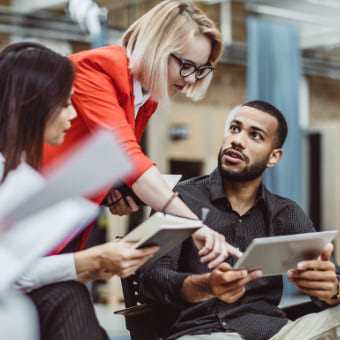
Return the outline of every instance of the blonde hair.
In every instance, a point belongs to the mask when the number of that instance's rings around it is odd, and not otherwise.
[[[212,65],[216,64],[221,56],[223,47],[220,33],[213,21],[206,16],[203,12],[189,1],[179,0],[167,0],[162,2],[154,7],[130,26],[123,36],[122,43],[126,50],[129,58],[129,65],[132,75],[141,82],[155,100],[164,103],[169,101],[168,86],[168,60],[171,53],[181,53],[184,49],[189,41],[199,34],[205,35],[211,42],[212,49],[209,61]],[[194,84],[185,86],[184,91],[185,95],[195,101],[204,97],[214,74],[211,72],[208,76],[201,80],[197,80]]]

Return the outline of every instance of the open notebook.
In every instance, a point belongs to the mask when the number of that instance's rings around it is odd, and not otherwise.
[[[157,245],[161,248],[148,263],[149,264],[163,256],[192,235],[197,230],[203,226],[203,222],[200,220],[181,217],[174,215],[157,212],[129,233],[122,239],[125,241],[136,242],[135,247],[137,248],[141,248],[153,245]]]
[[[99,131],[65,159],[44,178],[26,164],[22,164],[15,170],[10,173],[0,188],[0,263],[2,270],[0,278],[0,294],[13,283],[18,276],[38,257],[46,254],[70,234],[78,232],[96,217],[98,206],[78,196],[91,194],[107,185],[110,185],[130,174],[132,167],[127,157],[123,152],[111,132]]]

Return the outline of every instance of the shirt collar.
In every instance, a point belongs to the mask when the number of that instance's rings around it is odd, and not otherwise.
[[[143,90],[141,84],[137,79],[133,79],[133,91],[134,99],[135,115],[137,115],[139,108],[143,106],[146,101],[150,98],[150,94],[143,94]]]
[[[222,177],[220,174],[219,170],[217,168],[210,174],[209,179],[209,183],[208,188],[210,196],[211,201],[213,202],[223,198],[224,199],[226,199],[226,196],[224,192],[224,189]]]
[[[225,199],[229,202],[229,201],[225,194],[224,190],[223,179],[217,167],[210,175],[209,178],[209,184],[208,188],[210,196],[211,201],[216,201],[220,199]],[[261,183],[261,185],[258,191],[257,196],[256,202],[255,204],[262,202],[262,203],[266,203],[266,198],[267,194],[265,187],[263,183]]]

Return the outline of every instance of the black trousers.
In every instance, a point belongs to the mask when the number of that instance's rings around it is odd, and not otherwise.
[[[108,336],[102,327],[99,325],[89,293],[86,287],[82,284],[75,281],[67,281],[48,285],[30,292],[28,295],[33,301],[37,309],[39,315],[41,340],[107,340]]]

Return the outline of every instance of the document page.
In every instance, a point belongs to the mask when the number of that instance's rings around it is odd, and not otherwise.
[[[27,163],[23,162],[14,170],[9,173],[5,180],[0,186],[0,222],[5,215],[12,211],[21,203],[25,201],[34,194],[40,191],[45,185],[45,179],[36,171],[30,167]]]
[[[111,132],[107,131],[99,131],[61,162],[54,167],[47,171],[46,184],[27,199],[22,202],[4,216],[8,223],[16,222],[36,212],[69,198],[90,195],[109,185],[128,176],[132,170],[132,165],[127,156]]]
[[[75,231],[79,231],[95,218],[98,211],[98,206],[85,199],[80,198],[76,199],[71,199],[61,202],[38,213],[31,215],[27,218],[15,224],[0,236],[0,262],[2,270],[0,277],[0,292],[8,288],[27,267],[37,258],[45,255],[60,242]]]

